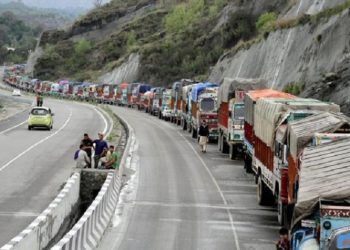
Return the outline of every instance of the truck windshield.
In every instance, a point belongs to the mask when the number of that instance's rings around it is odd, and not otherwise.
[[[244,104],[236,104],[234,107],[233,119],[236,120],[244,120]]]
[[[214,111],[215,107],[215,101],[211,98],[205,98],[201,100],[200,106],[200,110],[205,112]]]

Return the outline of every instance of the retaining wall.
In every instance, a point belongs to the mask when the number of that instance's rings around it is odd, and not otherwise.
[[[57,196],[50,204],[28,227],[15,237],[8,243],[1,248],[1,250],[40,250],[45,248],[56,235],[59,231],[64,222],[68,219],[79,199],[80,185],[80,173],[76,172],[69,178],[64,187]]]

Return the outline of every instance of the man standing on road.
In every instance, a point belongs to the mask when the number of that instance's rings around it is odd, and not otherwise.
[[[93,145],[94,143],[95,145],[94,149],[95,147],[94,163],[95,168],[97,168],[98,164],[100,158],[104,148],[107,147],[108,149],[108,145],[107,143],[104,139],[104,137],[103,133],[98,133],[98,135],[99,139],[93,141]]]
[[[79,168],[85,168],[91,164],[89,163],[91,163],[89,158],[85,150],[84,151],[84,146],[82,143],[80,146],[80,149],[78,153],[78,156],[76,160],[77,161],[76,163],[76,167]]]
[[[93,141],[92,141],[87,133],[85,133],[83,138],[81,142],[82,146],[83,145],[86,152],[90,160],[90,164],[91,162],[92,150],[93,145]],[[87,167],[91,168],[91,163],[90,166]]]
[[[199,142],[200,148],[202,152],[206,152],[207,145],[209,134],[209,129],[207,125],[205,120],[204,120],[201,125],[199,129],[199,133],[198,133],[200,137],[199,138]]]

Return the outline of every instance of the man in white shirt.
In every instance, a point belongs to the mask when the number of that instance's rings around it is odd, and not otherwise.
[[[84,145],[81,144],[80,147],[80,151],[79,149],[76,165],[77,168],[87,168],[85,167],[90,166],[90,158],[89,158],[87,153],[84,149]]]

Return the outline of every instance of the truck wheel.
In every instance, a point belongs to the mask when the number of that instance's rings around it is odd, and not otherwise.
[[[231,160],[235,160],[236,159],[237,151],[236,146],[234,145],[229,145],[229,156]]]
[[[279,224],[283,227],[287,227],[288,226],[287,211],[287,205],[283,204],[279,201],[277,205],[278,207],[278,220]]]
[[[221,148],[222,150],[220,151],[224,154],[228,154],[230,149],[229,150],[229,146],[225,140],[223,136],[221,139]]]
[[[187,129],[187,125],[186,121],[183,121],[183,126],[182,127],[185,132]]]
[[[257,188],[257,192],[258,204],[261,205],[270,205],[273,203],[273,199],[272,195],[270,191],[266,185],[263,181],[261,177],[261,175],[259,175],[258,178]]]
[[[197,131],[196,130],[192,128],[192,138],[197,138]]]
[[[246,153],[244,156],[244,166],[246,173],[252,173],[252,160]]]

